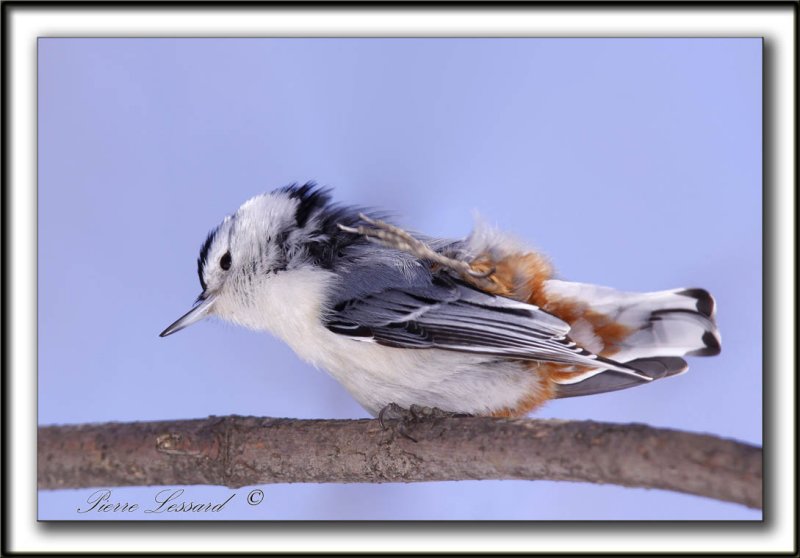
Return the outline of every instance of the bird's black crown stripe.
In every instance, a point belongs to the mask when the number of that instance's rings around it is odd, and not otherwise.
[[[319,186],[312,181],[300,186],[293,184],[282,188],[277,191],[288,194],[290,198],[299,200],[295,217],[298,228],[304,228],[312,217],[316,216],[314,236],[305,246],[307,253],[316,264],[327,269],[332,269],[337,259],[342,257],[344,249],[353,244],[362,244],[368,242],[361,235],[349,234],[343,234],[338,228],[338,224],[353,226],[360,221],[358,214],[363,208],[345,206],[331,203],[331,189]]]
[[[205,290],[207,286],[203,278],[203,269],[207,262],[208,255],[211,245],[219,227],[218,227],[210,231],[201,248],[197,263],[198,274],[202,289]]]
[[[314,182],[308,182],[300,187],[295,184],[282,188],[281,191],[289,194],[290,199],[297,199],[298,203],[295,216],[298,228],[304,228],[312,214],[322,209],[331,202],[330,189],[318,187]]]

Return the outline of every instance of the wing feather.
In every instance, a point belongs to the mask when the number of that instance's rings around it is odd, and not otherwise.
[[[388,288],[337,303],[328,317],[327,327],[333,332],[394,347],[409,348],[433,348],[491,355],[526,360],[545,361],[610,369],[641,377],[636,370],[611,360],[599,357],[573,342],[568,336],[570,325],[536,306],[484,293],[462,283],[433,277],[428,283]]]

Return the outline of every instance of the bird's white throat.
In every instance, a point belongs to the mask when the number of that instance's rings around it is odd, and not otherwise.
[[[251,329],[267,331],[282,339],[297,351],[308,343],[311,330],[324,329],[321,318],[324,308],[324,301],[330,285],[335,279],[335,275],[323,269],[306,269],[289,270],[234,286],[231,291],[220,297],[215,312],[220,318]]]

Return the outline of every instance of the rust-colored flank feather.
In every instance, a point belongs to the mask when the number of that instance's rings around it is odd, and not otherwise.
[[[488,278],[478,279],[465,275],[464,278],[483,291],[532,304],[574,326],[577,321],[582,319],[590,325],[593,333],[604,345],[599,355],[606,357],[613,355],[618,349],[618,344],[632,333],[631,329],[610,319],[606,315],[590,310],[586,304],[574,299],[553,297],[546,292],[543,283],[553,277],[553,267],[543,255],[533,252],[511,254],[494,262],[486,253],[478,257],[470,264],[473,269],[480,272],[494,271]],[[589,368],[556,363],[534,362],[528,365],[543,381],[536,391],[523,397],[516,407],[497,410],[491,415],[498,417],[524,416],[554,396],[556,388],[555,383],[587,372]]]

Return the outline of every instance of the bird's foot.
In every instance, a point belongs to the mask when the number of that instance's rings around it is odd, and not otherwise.
[[[390,427],[386,422],[391,421],[395,422],[395,429],[402,436],[414,442],[419,441],[408,434],[408,427],[413,424],[437,418],[464,417],[472,416],[468,414],[446,411],[436,407],[430,407],[413,404],[407,409],[400,406],[394,403],[390,403],[381,409],[378,415],[378,419],[382,429],[386,430]]]
[[[476,270],[468,262],[450,257],[438,252],[403,229],[383,221],[371,218],[361,212],[358,217],[372,227],[361,226],[353,227],[338,224],[339,228],[346,232],[363,235],[369,240],[391,248],[403,251],[422,259],[427,260],[473,279],[487,279],[496,271],[493,267],[486,270]]]

